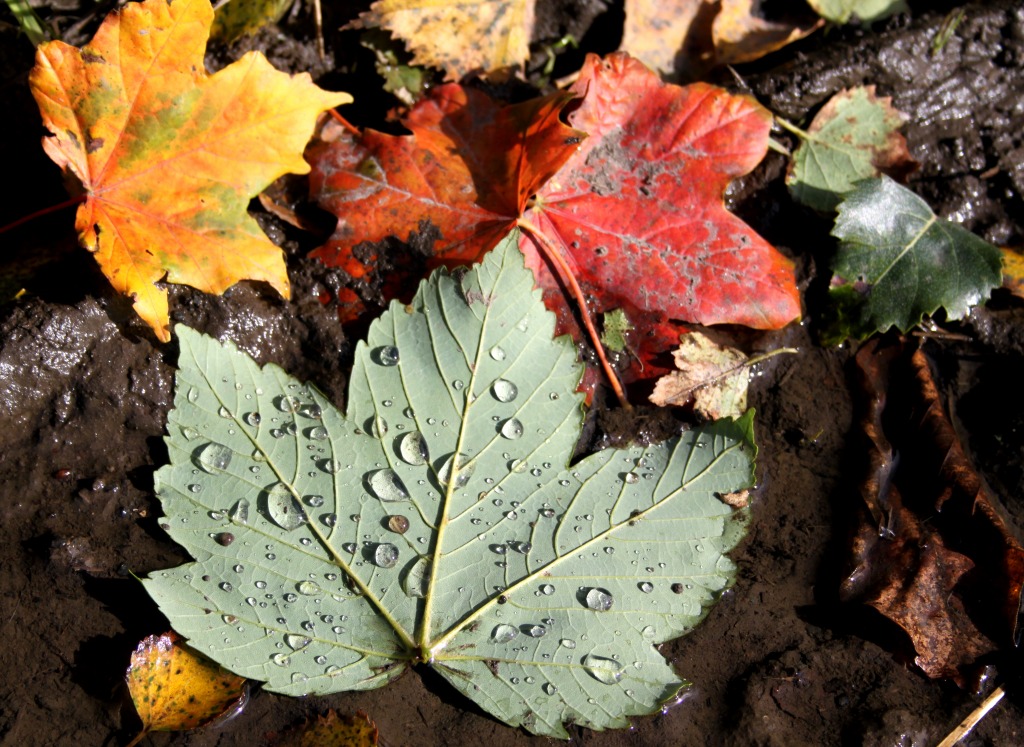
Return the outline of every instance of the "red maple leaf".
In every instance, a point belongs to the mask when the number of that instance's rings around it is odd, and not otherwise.
[[[351,251],[360,243],[407,236],[430,222],[440,233],[432,263],[452,265],[476,260],[513,227],[523,228],[521,246],[549,307],[559,315],[559,332],[580,333],[566,298],[566,285],[575,297],[589,300],[589,312],[626,308],[641,331],[641,360],[679,342],[670,322],[735,323],[763,329],[783,326],[801,313],[791,262],[725,208],[722,195],[730,180],[753,169],[766,152],[771,115],[754,101],[702,83],[683,87],[663,83],[637,60],[619,52],[603,59],[590,55],[572,91],[505,107],[481,93],[452,84],[440,87],[402,122],[413,134],[395,137],[370,130],[358,135],[336,126],[310,149],[312,198],[340,218],[334,235],[314,255],[359,277],[368,269]],[[573,100],[568,127],[558,117]],[[660,371],[648,365],[644,379]]]

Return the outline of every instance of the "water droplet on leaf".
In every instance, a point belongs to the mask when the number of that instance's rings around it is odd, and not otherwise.
[[[424,557],[420,557],[413,565],[402,581],[403,591],[410,597],[422,598],[426,597],[429,581],[429,577],[430,561]]]
[[[248,525],[249,507],[250,505],[248,500],[244,499],[239,499],[229,511],[229,518],[235,523],[244,525]]]
[[[618,683],[624,674],[622,665],[614,660],[592,654],[588,654],[583,660],[583,664],[588,673],[600,682],[610,685]]]
[[[368,474],[368,483],[373,493],[383,502],[394,502],[408,500],[409,496],[408,491],[395,471],[390,469],[382,469]]]
[[[314,582],[307,580],[298,583],[296,587],[297,590],[300,594],[308,596],[315,596],[323,591],[319,585]]]
[[[598,588],[590,588],[585,597],[585,603],[588,608],[597,611],[608,611],[612,606],[614,601],[611,593],[606,590]]]
[[[399,554],[399,550],[395,545],[388,543],[379,543],[375,549],[373,559],[375,565],[384,568],[390,568],[395,566],[397,562]]]
[[[277,525],[287,530],[294,530],[307,522],[307,517],[301,506],[292,493],[288,486],[283,483],[277,482],[266,490],[267,510],[270,517]]]
[[[518,388],[514,383],[505,379],[496,379],[493,383],[491,388],[493,396],[500,402],[507,403],[515,400],[518,394]]]
[[[284,638],[285,642],[292,650],[297,651],[302,649],[309,645],[312,641],[311,638],[294,634],[286,634]]]
[[[198,453],[198,461],[201,468],[208,473],[213,474],[219,471],[225,471],[229,466],[232,456],[232,451],[227,447],[215,442],[211,442],[202,447]]]
[[[418,431],[412,431],[399,437],[399,454],[406,463],[416,466],[426,464],[429,458],[428,448],[425,440],[422,434]]]
[[[377,363],[383,366],[390,367],[398,365],[400,357],[398,348],[393,346],[384,346],[374,350],[374,357]]]
[[[498,624],[493,630],[491,636],[491,640],[496,643],[506,643],[517,637],[518,631],[515,627],[507,624]]]
[[[514,440],[519,438],[523,435],[524,429],[523,424],[516,418],[510,418],[503,423],[500,430],[501,435],[507,439]]]
[[[447,458],[441,467],[438,473],[438,478],[442,485],[448,486],[451,479],[454,463],[456,475],[452,487],[456,489],[464,487],[469,481],[475,469],[475,462],[471,462],[465,454],[459,454],[457,461],[453,455]]]

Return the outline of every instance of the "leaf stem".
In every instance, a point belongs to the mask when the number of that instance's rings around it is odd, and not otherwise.
[[[357,137],[362,135],[362,132],[356,127],[349,122],[339,113],[333,109],[328,110],[328,112],[339,124],[351,134]]]
[[[617,374],[606,357],[605,350],[595,326],[584,295],[571,269],[560,251],[553,245],[536,225],[524,218],[516,219],[516,225],[528,233],[538,243],[547,259],[554,265],[576,301],[581,318],[606,376],[622,407],[628,411],[632,409]]]
[[[14,229],[32,220],[66,208],[72,206],[80,204],[86,201],[87,196],[82,194],[57,204],[36,211],[30,214],[16,220],[4,226],[0,227],[0,234]]]
[[[774,118],[775,123],[784,129],[804,140],[809,140],[813,138],[810,133],[798,127],[787,120],[776,115]]]

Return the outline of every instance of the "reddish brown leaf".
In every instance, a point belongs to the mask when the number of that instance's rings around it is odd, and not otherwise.
[[[1013,648],[1024,575],[1024,549],[1009,533],[946,416],[927,361],[922,351],[871,341],[858,352],[857,361],[868,403],[861,423],[868,442],[868,476],[863,485],[862,521],[853,539],[852,570],[841,586],[841,598],[870,605],[906,631],[916,652],[916,663],[932,678],[952,678],[963,686],[971,684],[972,670],[979,657],[1000,648]]]
[[[369,131],[357,138],[337,127],[326,130],[325,140],[311,149],[313,197],[339,217],[338,229],[316,256],[359,277],[368,269],[352,252],[357,244],[435,227],[442,237],[435,247],[435,264],[458,264],[477,259],[514,225],[524,228],[521,246],[551,309],[559,314],[561,330],[579,334],[556,271],[546,261],[550,250],[562,257],[590,300],[592,313],[622,307],[641,331],[641,358],[675,345],[679,337],[664,322],[678,319],[712,324],[735,323],[760,328],[780,327],[800,315],[799,299],[790,262],[725,208],[722,197],[729,180],[749,172],[765,155],[771,115],[753,101],[701,83],[683,88],[663,83],[643,65],[622,53],[603,60],[590,55],[572,92],[581,98],[566,127],[557,118],[571,95],[563,94],[504,108],[477,92],[449,84],[416,107],[404,123],[414,134],[400,138]],[[664,371],[647,366],[645,377]]]

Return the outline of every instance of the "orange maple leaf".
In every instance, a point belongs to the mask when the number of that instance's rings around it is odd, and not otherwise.
[[[314,85],[307,73],[293,76],[275,70],[260,53],[251,53],[210,77],[202,60],[214,13],[208,0],[145,0],[108,16],[91,42],[80,50],[58,41],[40,45],[29,82],[47,128],[54,134],[42,142],[49,157],[79,181],[87,197],[77,213],[76,226],[82,244],[92,252],[115,289],[133,297],[136,310],[163,342],[170,339],[167,292],[154,284],[163,279],[219,294],[241,279],[265,280],[287,298],[290,290],[282,254],[246,212],[249,199],[282,174],[310,171],[301,154],[320,112],[352,100],[347,94],[326,92]]]

